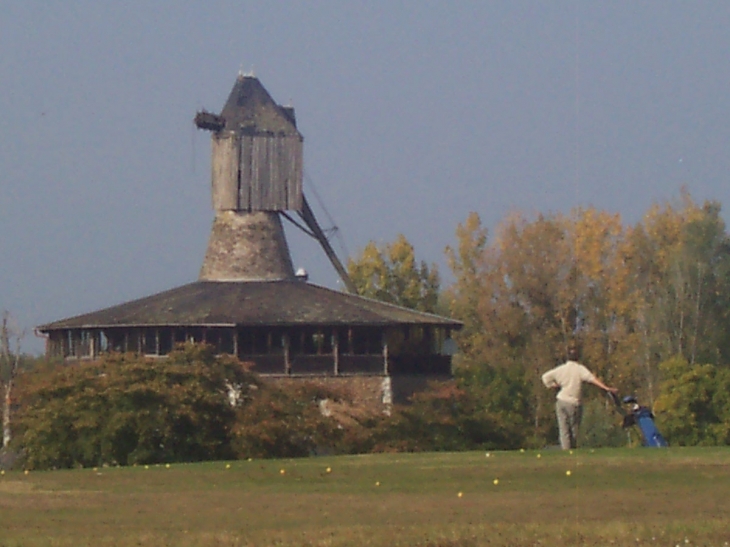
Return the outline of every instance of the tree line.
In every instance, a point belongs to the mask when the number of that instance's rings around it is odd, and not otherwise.
[[[540,383],[541,374],[565,359],[567,348],[574,343],[581,349],[581,361],[624,394],[634,394],[655,411],[670,440],[677,444],[725,444],[729,443],[730,411],[725,396],[730,357],[730,242],[718,202],[696,203],[686,191],[676,201],[653,205],[636,225],[625,225],[619,216],[592,207],[575,209],[567,214],[508,215],[490,235],[475,212],[456,228],[456,243],[445,250],[453,282],[442,290],[437,265],[416,261],[414,248],[403,236],[379,248],[372,242],[348,267],[359,293],[425,311],[446,314],[464,322],[464,329],[455,335],[461,350],[454,361],[457,386],[476,395],[495,390],[495,381],[511,392],[503,392],[505,420],[519,420],[530,433],[525,438],[539,444],[549,440],[555,426],[552,395]],[[623,435],[605,433],[602,437],[625,443]],[[605,423],[595,427],[610,429]]]
[[[624,225],[619,216],[592,208],[578,208],[566,214],[509,215],[490,235],[475,212],[457,226],[455,244],[445,250],[453,281],[443,288],[438,266],[417,260],[414,248],[403,235],[383,246],[370,243],[347,267],[360,294],[422,311],[448,315],[462,321],[465,327],[454,335],[460,350],[454,359],[454,381],[436,384],[388,414],[322,413],[323,400],[347,409],[352,396],[311,382],[288,388],[264,382],[231,357],[215,356],[209,346],[181,346],[164,361],[129,355],[108,355],[96,362],[70,366],[20,355],[21,332],[4,315],[1,332],[0,375],[4,386],[4,449],[27,468],[123,465],[216,459],[278,457],[382,451],[505,449],[546,446],[556,439],[553,397],[540,383],[540,374],[564,360],[569,345],[580,348],[581,361],[624,394],[632,394],[655,411],[660,428],[672,445],[730,444],[730,242],[718,202],[695,203],[686,192],[677,201],[654,205],[636,225]],[[581,446],[617,446],[632,442],[600,393],[587,391]],[[11,392],[14,418],[10,422]]]

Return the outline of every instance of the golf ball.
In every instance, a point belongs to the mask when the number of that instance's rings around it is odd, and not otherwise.
[[[460,498],[464,495],[463,494],[462,492],[458,492],[457,496]]]

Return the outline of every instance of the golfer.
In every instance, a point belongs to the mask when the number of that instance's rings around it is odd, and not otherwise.
[[[583,382],[591,383],[606,391],[616,393],[617,389],[608,387],[583,365],[577,362],[578,354],[577,349],[571,347],[568,351],[568,360],[563,364],[549,371],[542,375],[542,381],[546,387],[559,389],[556,402],[556,411],[559,429],[560,445],[563,450],[576,448],[577,435],[582,415],[581,394]]]

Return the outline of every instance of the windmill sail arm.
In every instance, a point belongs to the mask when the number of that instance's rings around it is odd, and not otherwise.
[[[285,211],[281,211],[281,215],[293,225],[299,229],[304,233],[310,237],[317,239],[315,235],[309,228],[304,226],[301,224]]]
[[[317,221],[304,195],[302,197],[302,209],[299,213],[304,222],[309,228],[314,236],[319,242],[349,292],[354,294],[357,293],[356,288],[343,265],[335,253],[324,233]]]

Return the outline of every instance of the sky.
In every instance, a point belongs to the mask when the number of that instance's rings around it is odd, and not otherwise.
[[[304,135],[305,192],[323,226],[339,228],[333,243],[342,260],[358,255],[370,240],[384,246],[402,234],[414,245],[417,259],[438,265],[446,285],[450,281],[443,248],[455,244],[455,229],[474,210],[491,231],[511,212],[554,213],[590,206],[621,215],[625,224],[637,223],[652,204],[676,200],[685,187],[696,201],[715,200],[730,208],[730,122],[730,1],[616,0],[611,2],[491,0],[439,2],[426,0],[162,1],[0,0],[0,309],[9,311],[18,327],[28,329],[22,348],[34,354],[43,351],[43,340],[32,333],[34,326],[156,293],[197,279],[214,215],[210,201],[210,133],[196,130],[192,120],[198,109],[220,112],[239,72],[254,73],[278,103],[295,106],[299,131]],[[304,267],[315,284],[338,289],[337,275],[316,243],[292,227],[286,228],[295,268]]]

